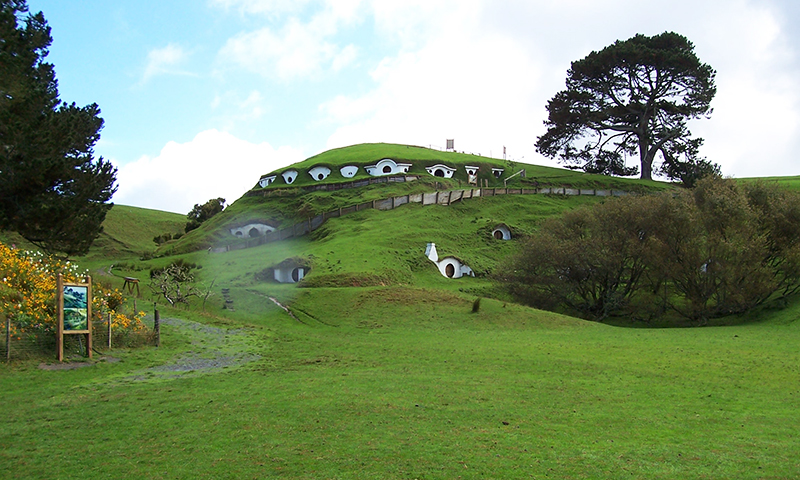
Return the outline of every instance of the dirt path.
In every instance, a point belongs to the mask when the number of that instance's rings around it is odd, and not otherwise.
[[[242,328],[236,329],[225,329],[187,320],[172,318],[161,318],[161,324],[177,330],[190,338],[191,350],[181,353],[173,360],[167,363],[135,372],[126,380],[147,380],[155,378],[172,378],[195,372],[209,373],[246,364],[260,359],[261,355],[255,353],[258,343],[251,329]],[[116,362],[120,359],[107,355],[102,355],[91,361],[81,361],[52,364],[41,364],[38,368],[46,370],[69,370],[94,366],[101,362]]]

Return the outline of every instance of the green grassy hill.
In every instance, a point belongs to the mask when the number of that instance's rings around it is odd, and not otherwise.
[[[526,169],[526,175],[516,177],[510,181],[509,186],[530,185],[536,184],[595,188],[599,185],[621,189],[658,187],[658,182],[643,182],[597,175],[589,175],[565,169],[540,166],[464,153],[441,151],[423,147],[393,144],[377,143],[379,144],[362,144],[330,150],[279,170],[268,173],[261,177],[276,175],[275,181],[267,190],[287,187],[280,174],[289,170],[297,170],[299,174],[291,187],[335,183],[370,178],[363,167],[369,165],[373,165],[381,159],[388,158],[400,163],[411,163],[408,175],[430,176],[425,167],[441,164],[456,169],[453,179],[467,183],[466,165],[480,167],[477,179],[489,182],[489,186],[503,186],[503,180],[522,169]],[[322,181],[317,181],[307,174],[308,170],[315,166],[325,166],[332,170],[331,175]],[[359,166],[358,174],[351,178],[343,178],[338,169],[348,165]],[[492,168],[503,169],[501,177],[494,177]],[[257,184],[253,189],[261,189]]]
[[[147,278],[147,270],[179,260],[195,264],[198,283],[212,292],[204,310],[198,300],[189,310],[160,307],[164,333],[160,348],[114,349],[92,367],[48,371],[26,362],[0,366],[0,387],[13,412],[0,427],[0,469],[20,478],[72,478],[87,470],[102,478],[622,478],[796,478],[800,472],[800,388],[800,301],[721,320],[721,326],[689,329],[621,328],[531,309],[507,301],[489,276],[544,217],[604,199],[591,196],[533,195],[482,197],[447,206],[410,204],[388,211],[366,210],[331,219],[310,235],[224,253],[208,253],[207,247],[233,241],[229,228],[257,220],[283,226],[323,211],[391,196],[458,187],[460,181],[421,177],[419,181],[331,191],[307,191],[302,184],[253,190],[195,231],[154,251],[153,235],[182,230],[184,216],[116,206],[107,220],[107,239],[95,245],[86,260],[97,269],[115,263],[114,273]],[[541,183],[641,191],[671,188],[664,184],[598,177],[550,168],[537,177]],[[434,155],[426,149],[370,145],[332,151],[305,161],[305,165],[367,162],[394,155]],[[455,255],[473,268],[476,278],[447,279],[423,256],[427,242],[435,242],[440,256]],[[277,284],[267,269],[291,257],[306,260],[312,269],[301,284]],[[500,222],[512,228],[513,240],[492,239],[490,230]],[[482,297],[477,313],[472,313],[475,298]],[[138,305],[151,305],[146,292]]]
[[[120,258],[128,256],[138,257],[147,252],[153,251],[156,245],[153,240],[156,235],[183,233],[187,216],[170,212],[120,205],[115,205],[109,212],[103,226],[104,230],[96,241],[90,254],[93,258],[101,258],[105,257]]]
[[[507,184],[509,188],[561,187],[583,189],[608,189],[642,193],[662,190],[671,186],[666,183],[586,174],[569,170],[513,162],[453,152],[443,152],[426,148],[391,144],[363,144],[328,151],[272,173],[277,176],[274,183],[264,188],[257,185],[249,192],[226,208],[223,213],[214,217],[178,242],[164,247],[161,252],[189,252],[233,243],[229,229],[255,222],[263,223],[276,227],[286,227],[316,215],[336,209],[395,196],[469,187],[465,166],[477,166],[481,168],[478,174],[478,182],[493,188],[503,187]],[[347,184],[364,179],[373,179],[361,168],[354,178],[343,178],[337,169],[346,165],[364,166],[385,158],[413,164],[407,174],[419,177],[415,181],[400,183],[386,183],[327,191],[312,189],[319,186]],[[452,179],[431,176],[424,167],[442,163],[457,170]],[[316,165],[326,165],[333,172],[324,181],[314,181],[306,172]],[[278,173],[294,169],[300,174],[291,185],[286,185]],[[505,172],[498,178],[492,175],[492,168],[502,168]],[[526,176],[515,176],[507,181],[503,180],[522,169],[526,170]]]

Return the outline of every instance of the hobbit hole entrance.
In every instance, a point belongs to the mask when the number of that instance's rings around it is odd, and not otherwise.
[[[444,172],[442,169],[438,169],[434,171],[434,176],[439,177],[445,177]]]
[[[319,174],[317,175],[319,176],[317,176],[319,180],[320,180],[324,179],[324,175],[321,173]]]
[[[383,167],[382,172],[387,174],[390,173],[391,173],[392,169],[389,165],[387,165]]]
[[[256,228],[255,227],[250,229],[249,234],[250,237],[253,238],[260,236],[260,231]]]
[[[451,264],[447,264],[445,271],[447,277],[452,278],[455,274],[455,269],[454,265],[450,263]]]
[[[496,230],[493,234],[494,238],[500,240],[504,239],[503,238],[503,232],[499,230]]]
[[[296,268],[292,270],[291,277],[293,282],[298,282],[300,278],[300,268]]]

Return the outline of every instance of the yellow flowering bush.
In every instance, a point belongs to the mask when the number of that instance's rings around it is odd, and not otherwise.
[[[80,272],[77,265],[68,261],[48,256],[38,252],[25,251],[0,243],[0,313],[11,319],[11,334],[13,338],[20,339],[25,335],[29,336],[54,335],[57,329],[55,296],[57,275],[61,273],[65,282],[83,282],[87,272]],[[96,282],[93,286],[93,321],[98,322],[104,312],[111,313],[113,331],[131,333],[145,332],[145,327],[142,321],[145,312],[138,312],[130,318],[118,311],[123,302],[122,293],[117,289],[110,289]]]

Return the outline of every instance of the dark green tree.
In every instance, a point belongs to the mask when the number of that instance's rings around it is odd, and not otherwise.
[[[97,104],[80,107],[60,101],[53,65],[44,61],[52,40],[49,27],[42,13],[30,14],[25,0],[0,0],[0,228],[15,231],[47,252],[62,252],[68,255],[85,253],[102,230],[102,221],[113,204],[108,203],[115,191],[116,168],[101,158],[95,160],[93,150],[103,124]]]
[[[624,41],[619,41],[572,64],[567,74],[566,89],[557,93],[548,103],[547,131],[537,139],[536,149],[544,155],[574,165],[588,172],[627,176],[636,174],[639,168],[626,166],[627,157],[638,156],[642,179],[651,179],[654,172],[660,171],[653,167],[659,153],[664,166],[661,172],[671,178],[681,180],[708,173],[708,161],[697,158],[697,150],[703,139],[692,139],[686,121],[711,115],[710,103],[716,92],[714,70],[708,65],[700,62],[690,41],[676,33],[667,32],[651,37],[639,35]]]
[[[185,227],[185,232],[188,232],[197,228],[204,222],[224,210],[226,200],[223,198],[217,198],[215,199],[211,199],[202,205],[196,203],[193,208],[187,215],[187,223]]]

